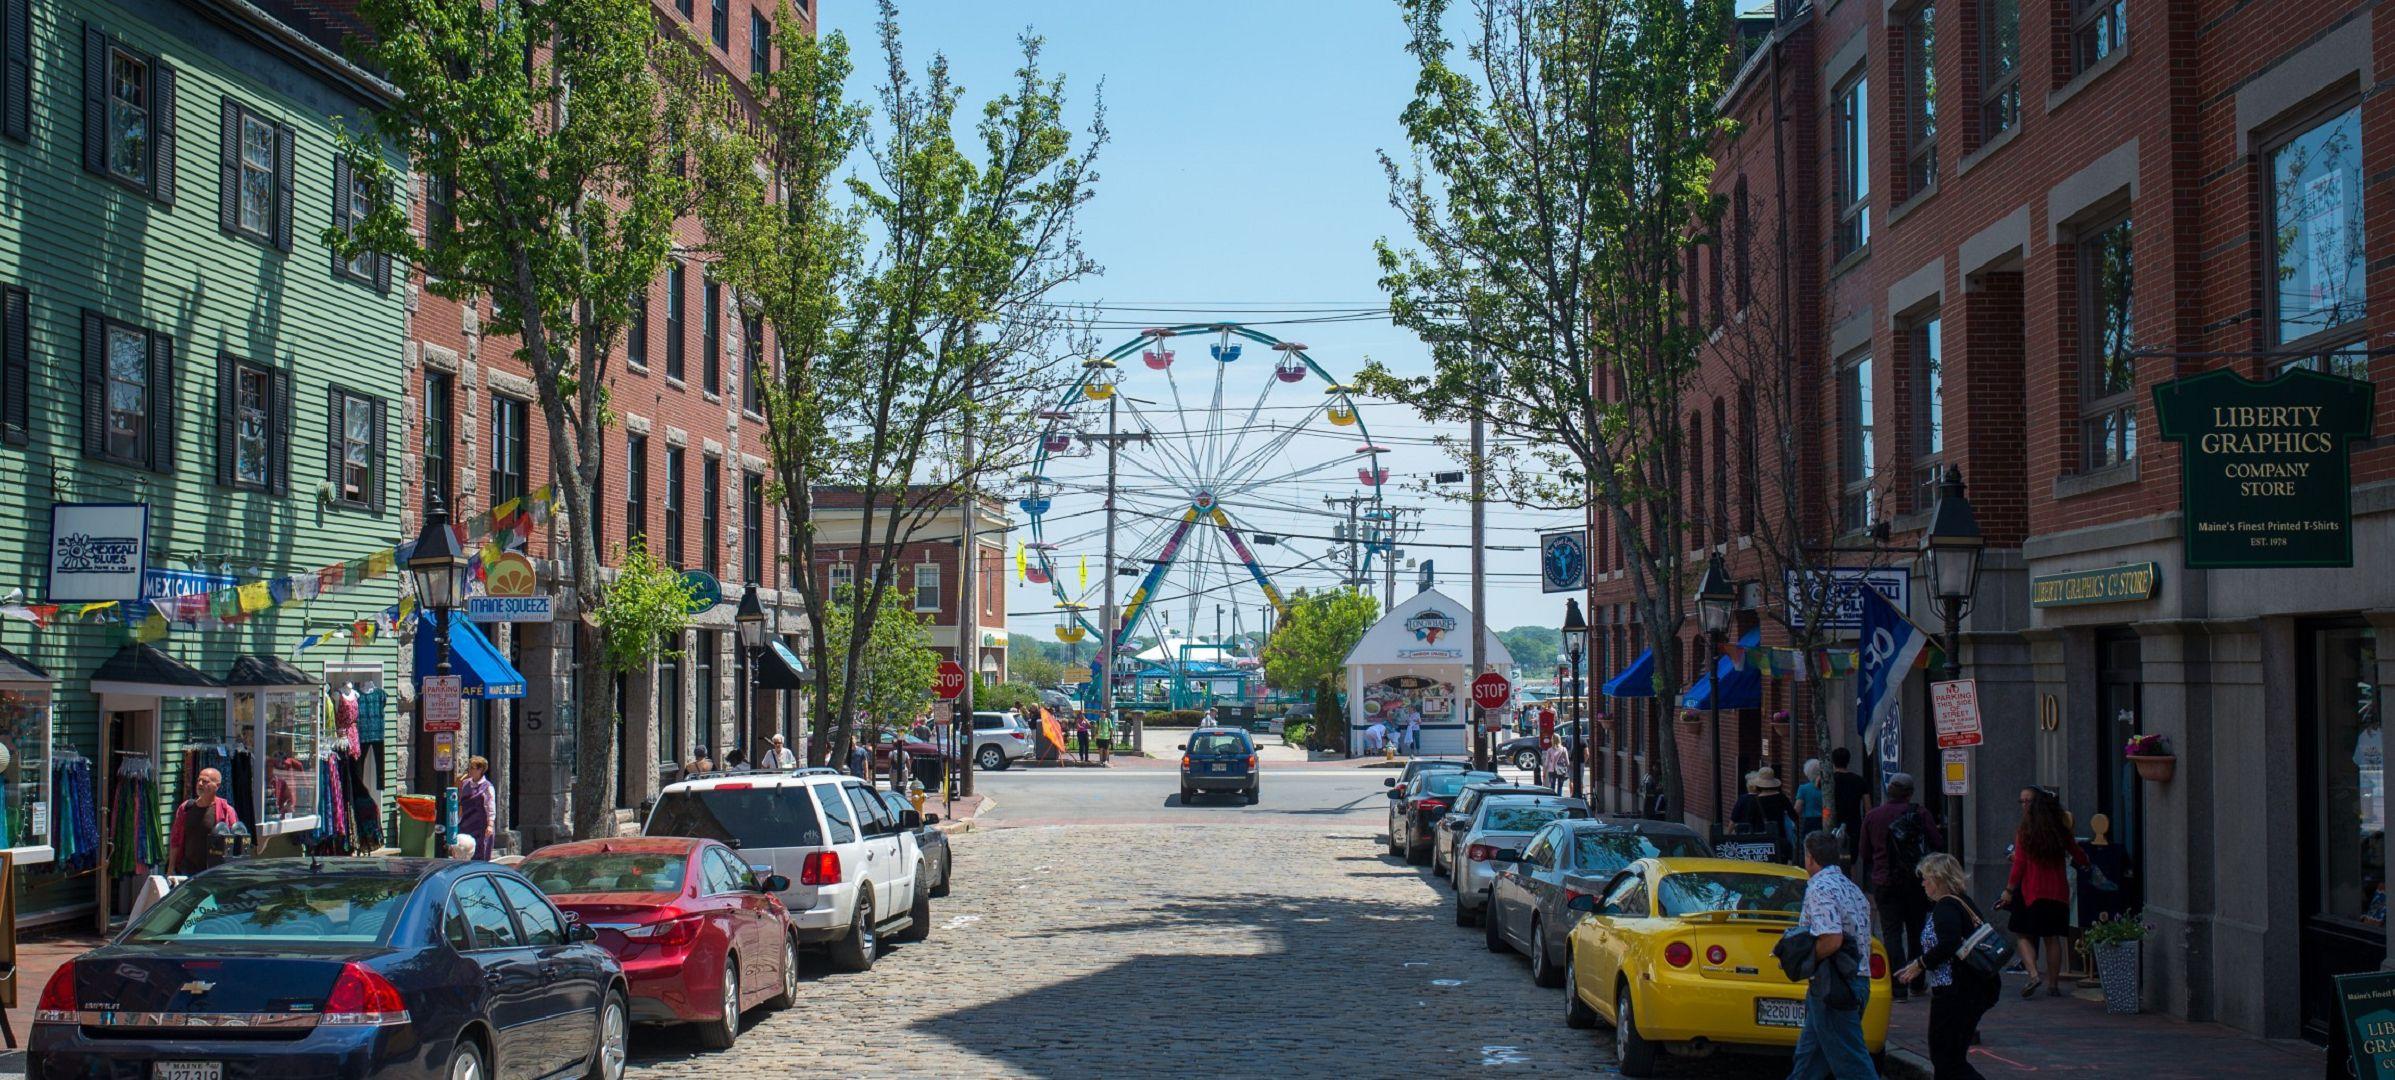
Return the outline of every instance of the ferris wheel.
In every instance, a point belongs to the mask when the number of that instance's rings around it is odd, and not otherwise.
[[[1102,637],[1107,444],[1116,447],[1116,565],[1138,575],[1137,584],[1118,588],[1118,649],[1149,625],[1160,641],[1175,633],[1197,636],[1201,611],[1258,599],[1285,614],[1280,575],[1327,569],[1320,544],[1312,558],[1286,540],[1297,530],[1308,540],[1347,538],[1345,520],[1379,520],[1381,491],[1390,477],[1351,391],[1308,355],[1307,347],[1237,324],[1201,323],[1149,329],[1084,363],[1081,375],[1038,417],[1043,430],[1018,505],[1029,516],[1029,539],[1015,554],[1022,579],[1050,587],[1057,601],[1056,637],[1069,643]],[[1344,569],[1361,575],[1387,546],[1358,533],[1352,549],[1365,563]],[[1322,497],[1335,493],[1346,508],[1331,512]]]

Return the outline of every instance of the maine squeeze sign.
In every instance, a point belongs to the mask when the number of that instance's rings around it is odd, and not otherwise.
[[[2371,434],[2374,399],[2373,384],[2294,367],[2265,382],[2252,381],[2224,368],[2155,386],[2154,394],[2161,435],[2182,445],[2182,495],[2186,564],[2189,568],[2349,567],[2353,564],[2348,443]]]

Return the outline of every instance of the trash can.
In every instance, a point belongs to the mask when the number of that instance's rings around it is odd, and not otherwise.
[[[433,796],[401,794],[396,799],[400,812],[395,840],[401,855],[411,857],[438,857],[442,855],[437,803]]]

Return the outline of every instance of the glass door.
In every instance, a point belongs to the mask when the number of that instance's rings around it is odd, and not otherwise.
[[[2315,627],[2303,635],[2302,737],[2303,923],[2301,938],[2303,1022],[2307,1038],[2325,1039],[2334,1023],[2333,976],[2377,969],[2386,951],[2385,804],[2381,718],[2377,708],[2375,631],[2365,625]]]
[[[2097,719],[2095,812],[2105,815],[2105,841],[2117,851],[2110,853],[2091,849],[2090,856],[2112,864],[2101,867],[2121,888],[2106,895],[2083,889],[2082,908],[2092,904],[2102,911],[2082,911],[2083,924],[2103,912],[2120,913],[2143,908],[2141,873],[2143,784],[2122,748],[2133,735],[2140,733],[2142,664],[2140,639],[2131,631],[2102,631],[2097,640]],[[2093,817],[2077,822],[2077,834],[2088,840],[2096,839]]]

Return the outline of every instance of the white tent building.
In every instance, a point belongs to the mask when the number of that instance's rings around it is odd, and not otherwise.
[[[1425,590],[1397,605],[1365,634],[1346,659],[1350,753],[1363,752],[1365,728],[1380,722],[1401,733],[1409,718],[1419,716],[1421,752],[1426,755],[1461,755],[1469,752],[1469,687],[1472,677],[1469,609],[1434,589]],[[1483,627],[1486,671],[1509,671],[1514,661],[1496,635]]]

